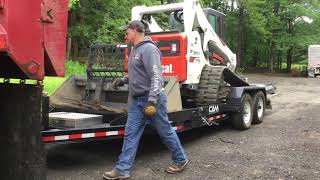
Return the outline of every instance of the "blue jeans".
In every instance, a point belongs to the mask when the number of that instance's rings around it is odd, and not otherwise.
[[[148,96],[141,96],[136,98],[132,98],[131,104],[129,108],[128,117],[125,129],[124,142],[123,141],[122,151],[116,164],[115,169],[118,172],[123,175],[129,175],[135,158],[139,143],[141,137],[145,128],[147,122],[153,125],[157,131],[160,137],[163,142],[172,153],[172,159],[177,165],[184,163],[187,159],[178,137],[175,131],[169,122],[167,114],[167,98],[164,92],[160,92],[157,104],[157,111],[156,115],[154,119],[147,119],[144,115],[144,109],[148,101]]]

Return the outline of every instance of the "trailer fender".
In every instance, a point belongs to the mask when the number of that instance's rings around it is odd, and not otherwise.
[[[252,98],[258,91],[262,91],[264,94],[266,98],[267,96],[265,87],[260,86],[250,85],[251,86],[237,87],[230,87],[230,92],[227,98],[227,104],[228,104],[235,107],[240,107],[241,105],[241,98],[243,97],[244,93],[248,93]],[[269,103],[270,107],[271,106],[270,104],[270,100]],[[267,103],[267,108],[268,106],[268,101]]]

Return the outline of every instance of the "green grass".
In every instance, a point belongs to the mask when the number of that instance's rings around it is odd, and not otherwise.
[[[307,66],[308,64],[303,63],[299,64],[301,63],[295,63],[291,65],[291,69],[301,69],[303,67]],[[282,63],[281,65],[283,70],[284,69],[288,66],[287,65],[286,63]]]
[[[86,65],[84,64],[82,64],[76,61],[69,60],[67,61],[66,62],[66,76],[68,77],[72,75],[85,75],[86,73]]]
[[[62,85],[64,81],[72,75],[85,75],[86,73],[86,65],[84,64],[82,64],[76,61],[68,60],[66,63],[66,76],[64,77],[45,77],[43,84],[44,84],[44,92],[47,92],[49,95],[50,96],[56,89]]]
[[[60,87],[67,78],[68,77],[45,77],[44,81],[43,82],[44,86],[44,90],[43,91],[48,93],[49,97],[58,87]]]

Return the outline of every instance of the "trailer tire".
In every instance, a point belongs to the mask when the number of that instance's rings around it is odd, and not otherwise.
[[[240,111],[235,113],[231,114],[231,121],[234,128],[240,130],[245,130],[250,128],[252,123],[253,111],[253,101],[249,93],[244,93],[241,99],[241,102]]]
[[[262,91],[258,91],[253,97],[253,104],[254,102],[253,109],[253,118],[252,122],[255,124],[259,124],[263,122],[266,106],[266,98],[263,92]]]

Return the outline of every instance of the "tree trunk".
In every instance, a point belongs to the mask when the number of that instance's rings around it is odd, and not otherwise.
[[[277,54],[278,62],[278,67],[277,65],[278,71],[281,71],[282,67],[282,52],[280,51],[278,51],[278,56]]]
[[[233,13],[234,9],[234,1],[236,0],[231,0],[231,13]]]
[[[67,45],[67,49],[66,58],[68,61],[70,58],[71,48],[72,42],[72,38],[70,37],[68,37]]]
[[[287,72],[290,72],[291,70],[292,61],[293,57],[293,48],[291,45],[290,48],[287,52]]]
[[[244,7],[241,5],[240,4],[239,10],[238,33],[237,51],[237,69],[240,68],[240,63],[241,65],[244,55],[244,35],[245,22],[244,17],[245,19]]]
[[[72,58],[75,59],[78,57],[78,45],[77,38],[73,38],[72,41],[73,41],[72,44],[73,45],[72,48],[73,49],[72,52]]]
[[[274,50],[275,46],[275,43],[271,40],[270,52],[269,61],[269,68],[270,72],[272,72],[273,74],[274,70],[274,62],[275,54]]]
[[[287,52],[287,72],[290,72],[291,70],[291,66],[293,59],[293,47],[291,44],[290,47],[288,51]],[[291,36],[292,38],[293,36],[293,24],[291,20],[289,20],[288,25],[288,32]]]
[[[258,64],[258,58],[259,60],[258,53],[258,47],[255,47],[253,57],[253,66],[256,68]]]
[[[69,37],[71,41],[69,45],[69,40],[68,38],[67,55],[67,59],[73,58],[75,53],[75,49],[74,44],[75,38],[72,38],[72,34],[70,34]],[[69,28],[73,26],[76,22],[76,10],[71,10],[68,14],[68,26]],[[68,50],[70,47],[70,52],[68,52]]]
[[[270,63],[269,65],[270,61],[269,59],[270,57],[270,47],[269,49],[270,45],[268,44],[264,47],[266,48],[265,57],[265,62],[267,66],[266,67],[268,70],[270,67]]]
[[[276,53],[275,49],[275,45],[276,45],[274,41],[272,40],[276,38],[276,32],[277,34],[276,30],[273,29],[272,32],[272,36],[270,37],[272,37],[270,41],[271,41],[269,59],[269,70],[272,72],[274,72],[274,68],[275,56],[276,58],[275,53]],[[280,4],[279,0],[274,1],[273,12],[275,16],[279,16],[279,12]]]

